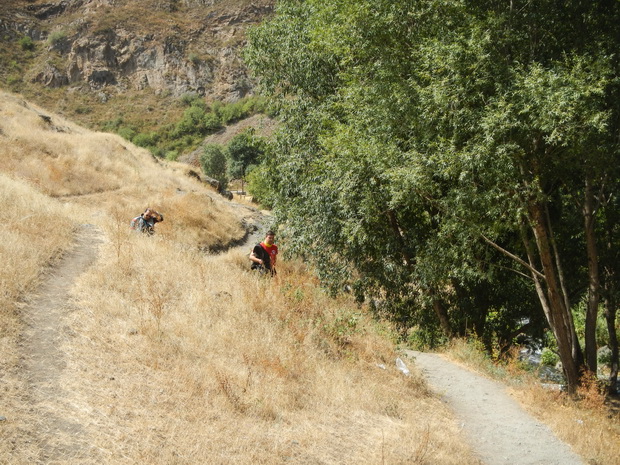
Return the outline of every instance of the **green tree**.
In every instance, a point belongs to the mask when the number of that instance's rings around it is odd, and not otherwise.
[[[244,179],[248,167],[257,163],[264,151],[263,144],[260,138],[254,135],[254,129],[249,129],[233,137],[227,146],[226,150],[228,157],[228,173],[231,179]]]
[[[283,125],[270,153],[274,210],[291,235],[291,246],[316,262],[320,275],[336,287],[349,279],[360,297],[374,296],[403,322],[411,322],[431,308],[446,335],[463,329],[460,303],[480,291],[488,309],[479,315],[469,311],[483,333],[499,310],[505,319],[504,335],[518,328],[523,315],[536,322],[532,306],[516,306],[502,286],[500,269],[511,269],[520,295],[535,295],[555,338],[571,392],[577,386],[584,358],[570,311],[586,292],[590,296],[586,320],[585,363],[596,371],[596,341],[592,338],[601,290],[600,261],[602,210],[597,208],[601,194],[609,192],[609,167],[618,164],[618,87],[619,3],[606,1],[574,2],[558,8],[556,2],[497,2],[352,0],[280,2],[274,18],[251,33],[246,59],[267,94],[271,95]]]
[[[224,149],[220,146],[216,144],[209,144],[204,147],[203,153],[201,156],[200,161],[203,172],[219,182],[219,189],[222,190],[226,189],[228,183],[227,172],[227,158]]]

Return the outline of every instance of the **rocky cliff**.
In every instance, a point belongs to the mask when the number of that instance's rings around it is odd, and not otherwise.
[[[275,0],[50,0],[3,0],[0,6],[0,60],[6,61],[0,69],[1,86],[32,96],[37,94],[36,88],[55,89],[54,96],[70,93],[74,96],[85,94],[96,96],[94,102],[103,104],[115,95],[139,95],[146,90],[160,96],[177,97],[189,93],[201,94],[207,100],[234,101],[252,93],[253,86],[240,57],[248,26],[256,24],[272,12]]]

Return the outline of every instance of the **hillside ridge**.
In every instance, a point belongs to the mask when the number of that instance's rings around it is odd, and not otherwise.
[[[121,115],[127,119],[136,119],[138,112],[146,125],[172,121],[182,110],[170,109],[171,103],[185,94],[196,94],[208,101],[233,102],[254,93],[254,85],[240,56],[245,40],[245,31],[271,13],[275,2],[271,0],[242,1],[238,0],[207,1],[203,0],[171,1],[147,0],[88,0],[36,1],[6,0],[0,8],[0,81],[11,90],[91,127],[100,127],[103,123]]]

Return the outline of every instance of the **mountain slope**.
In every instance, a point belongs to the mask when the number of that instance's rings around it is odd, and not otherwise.
[[[239,0],[79,0],[45,1],[5,0],[0,8],[0,83],[53,110],[93,127],[100,127],[105,122],[121,116],[138,126],[152,127],[175,118],[183,111],[173,105],[181,95],[189,93],[201,95],[208,101],[235,101],[253,92],[253,85],[240,58],[240,51],[244,44],[246,29],[271,13],[274,2],[270,0],[245,1]]]

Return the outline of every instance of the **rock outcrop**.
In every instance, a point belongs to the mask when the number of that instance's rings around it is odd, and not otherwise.
[[[32,1],[25,5],[23,1],[5,0],[0,15],[0,32],[16,37],[27,36],[37,42],[38,57],[25,75],[29,80],[48,87],[81,86],[98,93],[105,88],[118,91],[151,89],[158,93],[166,93],[176,96],[192,93],[223,101],[234,101],[252,92],[252,83],[240,58],[240,51],[245,42],[245,31],[248,26],[256,24],[273,10],[273,1],[233,2],[219,0],[67,0],[47,2]]]

